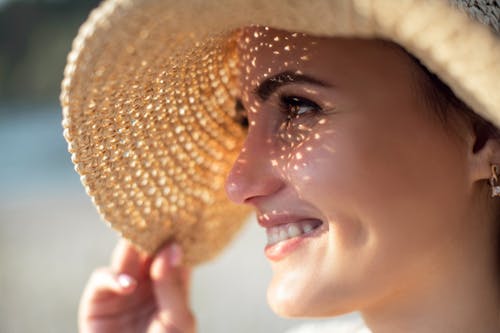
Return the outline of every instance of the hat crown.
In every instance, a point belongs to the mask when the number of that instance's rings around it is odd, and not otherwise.
[[[451,3],[465,12],[466,12],[468,16],[478,21],[483,24],[487,25],[498,35],[500,35],[500,0],[449,0]]]

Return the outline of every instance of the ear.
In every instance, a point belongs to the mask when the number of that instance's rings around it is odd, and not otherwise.
[[[495,164],[500,166],[500,139],[496,137],[482,138],[476,136],[474,144],[470,149],[470,162],[472,182],[489,179],[491,175],[491,165]]]

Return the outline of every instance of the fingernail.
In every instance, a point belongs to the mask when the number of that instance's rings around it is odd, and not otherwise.
[[[173,244],[170,246],[169,253],[169,261],[171,266],[173,267],[177,267],[181,265],[182,261],[182,251],[179,245],[175,244]]]
[[[128,289],[135,285],[136,283],[135,279],[134,279],[130,276],[126,274],[120,274],[117,279],[118,282],[120,286],[124,289]]]

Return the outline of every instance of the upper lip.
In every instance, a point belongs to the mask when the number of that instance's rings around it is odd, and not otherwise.
[[[284,214],[259,214],[257,217],[258,222],[261,226],[265,228],[269,228],[275,226],[290,223],[295,223],[305,219],[313,219],[315,218],[296,215]]]

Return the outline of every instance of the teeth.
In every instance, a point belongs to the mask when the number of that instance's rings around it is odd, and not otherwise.
[[[277,230],[269,230],[267,234],[268,238],[268,243],[272,243],[273,244],[279,241],[279,239],[278,241],[279,236],[276,231],[279,231]]]
[[[307,233],[313,230],[314,229],[312,225],[308,224],[304,224],[302,227],[304,233]]]
[[[287,231],[285,229],[281,229],[281,227],[279,231],[279,236],[278,241],[282,241],[285,240],[289,238],[288,235]]]
[[[318,227],[322,223],[318,220],[304,220],[304,221],[275,226],[267,229],[268,245],[272,245],[279,242],[308,233],[312,231]]]
[[[297,225],[293,224],[290,224],[288,227],[288,234],[290,237],[294,237],[298,236],[302,233],[300,229]]]

